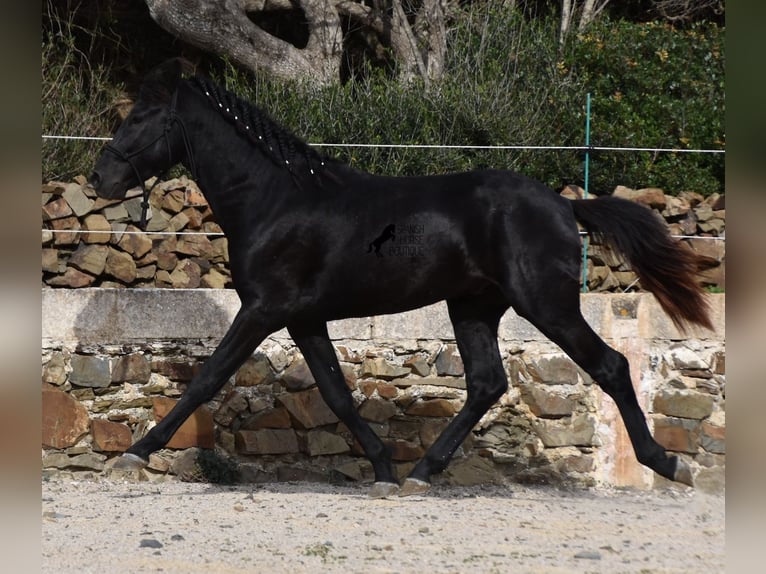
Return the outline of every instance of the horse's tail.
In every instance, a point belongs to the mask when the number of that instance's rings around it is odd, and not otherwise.
[[[710,266],[710,259],[697,254],[672,237],[663,221],[649,209],[635,202],[609,196],[589,200],[572,200],[575,217],[594,240],[607,245],[616,253],[624,256],[638,277],[643,287],[653,293],[661,306],[680,330],[685,332],[687,324],[697,324],[713,330],[709,314],[709,305],[697,276],[698,272]]]

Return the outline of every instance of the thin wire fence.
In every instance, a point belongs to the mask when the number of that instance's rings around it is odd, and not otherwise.
[[[644,152],[661,153],[692,153],[723,154],[726,150],[712,149],[690,149],[668,148],[595,146],[587,145],[577,146],[543,145],[462,145],[426,144],[354,143],[342,143],[310,142],[309,145],[316,147],[356,148],[402,149],[424,149],[507,150],[542,150],[555,151],[562,150],[591,152],[598,151]],[[173,236],[224,236],[222,232],[168,231],[96,231],[65,229],[44,229],[55,234],[96,233],[118,235],[133,234],[138,235]],[[41,139],[71,141],[112,141],[110,137],[57,135],[51,134],[43,134]],[[725,241],[725,237],[684,235],[672,235],[678,239],[697,239],[717,241]],[[585,236],[585,231],[579,234]]]
[[[615,151],[665,153],[691,153],[724,154],[726,150],[714,149],[658,148],[652,147],[622,147],[585,145],[581,146],[533,145],[459,145],[437,144],[403,144],[369,143],[343,143],[307,142],[314,147],[361,148],[397,149],[421,149],[482,150],[512,150],[555,151],[559,150],[580,151]],[[111,141],[112,137],[80,136],[74,136],[43,134],[42,139],[56,140]]]

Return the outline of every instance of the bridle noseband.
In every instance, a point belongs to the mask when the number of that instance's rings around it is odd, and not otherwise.
[[[177,115],[176,110],[178,90],[173,93],[168,117],[162,132],[149,142],[133,152],[126,153],[110,144],[106,145],[104,149],[129,165],[137,178],[142,189],[141,215],[140,226],[142,230],[146,229],[150,195],[155,186],[163,179],[174,164],[172,160],[172,154],[169,135],[174,124],[178,123],[181,128],[183,141],[193,180],[197,180],[196,166],[186,128],[181,118]],[[168,168],[158,176],[152,186],[148,189],[133,159],[155,144],[163,137],[165,140],[169,163]]]

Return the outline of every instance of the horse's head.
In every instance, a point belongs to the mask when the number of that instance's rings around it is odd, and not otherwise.
[[[183,142],[178,129],[173,129],[177,119],[175,112],[177,88],[183,74],[191,71],[191,64],[181,59],[172,59],[155,68],[146,78],[140,88],[138,97],[131,111],[120,126],[111,143],[105,146],[88,181],[100,197],[112,199],[124,197],[127,190],[138,185],[143,185],[143,181],[153,176],[158,175],[183,159]]]

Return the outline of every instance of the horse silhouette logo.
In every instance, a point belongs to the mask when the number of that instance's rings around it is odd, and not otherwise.
[[[381,246],[387,241],[395,239],[395,224],[389,224],[385,228],[380,235],[369,244],[367,252],[368,253],[374,252],[378,257],[384,257],[380,252]]]

